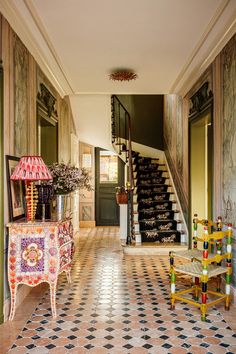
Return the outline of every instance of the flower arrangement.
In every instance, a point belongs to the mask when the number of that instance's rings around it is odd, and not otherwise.
[[[54,194],[67,194],[74,191],[78,189],[85,189],[89,191],[93,189],[92,188],[90,183],[91,177],[90,179],[89,172],[84,168],[80,168],[73,166],[69,164],[61,163],[54,163],[48,167],[50,172],[54,180],[48,182],[53,186]]]

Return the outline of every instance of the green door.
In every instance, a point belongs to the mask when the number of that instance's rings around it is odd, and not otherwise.
[[[95,192],[96,196],[96,203],[95,207],[96,213],[96,226],[119,226],[119,207],[116,202],[116,187],[124,185],[124,163],[115,153],[99,148],[95,148],[95,165],[96,169],[95,173],[96,179],[96,188]]]

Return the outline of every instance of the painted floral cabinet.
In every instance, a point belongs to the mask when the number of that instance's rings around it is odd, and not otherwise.
[[[56,318],[56,292],[57,280],[60,273],[64,271],[66,272],[68,283],[71,281],[70,276],[73,246],[73,229],[71,221],[67,220],[59,222],[16,222],[8,224],[9,232],[8,270],[8,278],[11,295],[11,308],[9,320],[13,319],[15,313],[17,289],[19,284],[24,284],[33,287],[43,282],[47,282],[50,287],[50,295],[52,314]]]

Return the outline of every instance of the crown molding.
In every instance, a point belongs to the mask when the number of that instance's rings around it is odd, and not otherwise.
[[[180,95],[183,97],[187,94],[199,78],[214,60],[230,39],[236,32],[236,4],[234,0],[223,0],[220,6],[208,26],[205,32],[192,53],[179,75],[170,89],[170,93],[175,93]]]
[[[30,52],[41,69],[61,96],[62,97],[69,94],[73,94],[73,90],[52,48],[49,42],[45,40],[45,36],[43,30],[36,21],[36,17],[33,17],[34,10],[31,6],[31,1],[14,3],[8,0],[1,0],[0,5],[0,10],[2,14]]]

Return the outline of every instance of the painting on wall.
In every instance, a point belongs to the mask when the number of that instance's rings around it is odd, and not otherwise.
[[[27,140],[25,137],[27,136],[28,116],[28,66],[29,68],[28,59],[28,52],[26,48],[20,40],[17,35],[14,34],[13,39],[13,57],[14,79],[14,143],[14,151],[15,155],[20,156],[27,154]]]
[[[59,130],[59,157],[60,161],[67,163],[70,161],[71,155],[71,148],[70,133],[69,135],[70,129],[70,119],[69,108],[67,102],[64,100],[61,101],[60,109]]]
[[[186,165],[187,152],[183,149],[184,143],[185,143],[183,139],[188,139],[188,136],[184,137],[183,131],[186,130],[186,125],[188,125],[188,117],[184,117],[183,112],[183,98],[177,95],[173,94],[171,95],[166,95],[165,98],[164,132],[165,144],[165,151],[168,162],[179,198],[184,215],[186,220],[188,219],[188,190],[186,190],[188,176],[188,172],[184,174],[184,160]]]
[[[20,159],[19,158],[14,156],[6,155],[6,170],[7,180],[9,209],[9,217],[10,221],[14,221],[21,218],[25,217],[24,193],[24,189],[23,182],[21,181],[11,181],[10,177],[14,171],[15,168]]]
[[[231,222],[236,227],[236,152],[236,80],[236,34],[224,49],[222,53],[223,100],[223,188],[222,209],[225,222]]]

